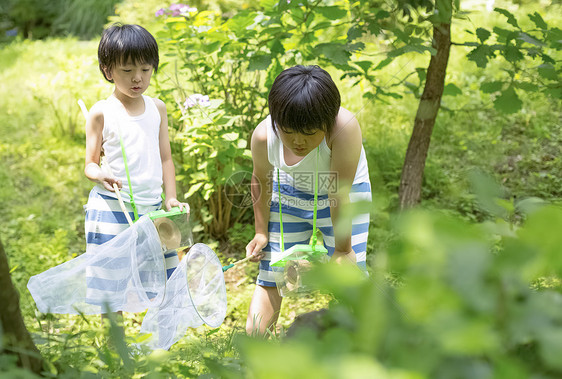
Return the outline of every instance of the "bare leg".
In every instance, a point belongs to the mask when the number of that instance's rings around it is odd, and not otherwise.
[[[279,294],[276,287],[268,287],[257,285],[249,308],[248,316],[246,326],[246,333],[250,335],[255,335],[262,336],[266,334],[266,330],[272,330],[276,324],[281,306],[282,298]]]

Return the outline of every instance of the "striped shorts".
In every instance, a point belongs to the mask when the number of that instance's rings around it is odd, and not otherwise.
[[[283,228],[284,248],[288,249],[297,244],[308,244],[312,235],[314,207],[314,194],[301,191],[292,186],[290,176],[282,174],[281,183]],[[274,275],[270,263],[272,256],[280,252],[280,227],[279,202],[277,190],[278,186],[276,180],[274,180],[268,227],[269,242],[262,251],[266,256],[260,261],[257,285],[272,287],[276,286]],[[370,217],[368,212],[354,217],[352,221],[352,235],[351,239],[352,249],[356,254],[357,266],[366,273],[366,251]],[[323,242],[330,257],[334,252],[335,242],[328,195],[318,195],[317,220],[317,228],[322,234]],[[351,202],[364,201],[371,201],[371,187],[369,182],[353,184],[349,197]]]
[[[122,211],[118,199],[99,193],[95,187],[90,191],[88,202],[84,207],[86,212],[85,221],[85,233],[88,252],[93,245],[100,245],[110,240],[129,227],[125,215]],[[104,280],[102,272],[101,274],[97,268],[95,276],[89,275],[93,271],[87,269],[86,273],[88,290],[94,289],[99,290],[103,289],[102,281]],[[169,278],[179,263],[177,252],[173,250],[164,254],[167,277]],[[160,209],[161,203],[149,206],[137,205],[139,217],[147,213]],[[134,220],[134,215],[133,210],[130,204],[125,201],[125,206],[129,213],[130,217]],[[108,271],[108,278],[112,274]]]

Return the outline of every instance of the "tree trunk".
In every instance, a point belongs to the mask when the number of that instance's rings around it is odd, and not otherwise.
[[[12,283],[10,273],[7,256],[0,240],[0,325],[3,335],[3,345],[5,353],[14,354],[18,356],[18,365],[35,373],[40,374],[42,370],[43,362],[41,355],[31,338],[29,333],[24,324],[20,309],[19,300],[19,295]]]
[[[413,131],[408,146],[402,172],[399,193],[400,208],[404,209],[416,205],[420,202],[424,167],[430,143],[431,136],[443,92],[446,72],[451,44],[450,25],[450,23],[435,23],[433,29],[433,47],[438,51],[431,58],[427,72],[427,76],[424,88],[415,119]]]

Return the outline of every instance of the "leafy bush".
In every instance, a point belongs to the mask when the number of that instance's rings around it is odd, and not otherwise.
[[[158,35],[169,69],[173,66],[172,72],[166,80],[159,77],[157,91],[171,108],[174,146],[175,156],[182,168],[179,178],[184,178],[183,188],[189,189],[187,196],[198,207],[196,212],[210,237],[224,239],[227,231],[234,223],[249,219],[251,204],[236,208],[229,199],[243,186],[248,187],[251,173],[251,156],[248,149],[252,130],[267,115],[266,100],[270,85],[283,68],[298,63],[317,61],[318,50],[315,46],[335,33],[337,25],[332,25],[332,20],[342,15],[340,8],[305,1],[303,9],[296,4],[263,2],[258,10],[248,9],[240,11],[226,20],[216,11],[200,11],[186,5],[174,5],[156,12],[165,25]],[[183,105],[193,94],[201,94],[215,101],[210,108],[197,110],[188,109]],[[327,44],[321,48],[328,54],[333,54],[341,45]]]
[[[420,211],[403,214],[396,218],[395,226],[398,237],[388,253],[388,268],[400,273],[403,282],[397,286],[390,285],[380,277],[362,281],[352,267],[327,266],[312,275],[312,280],[335,297],[328,312],[316,324],[301,328],[293,338],[283,340],[279,343],[243,338],[240,343],[242,357],[252,375],[276,378],[293,377],[303,378],[317,375],[328,378],[352,377],[449,378],[516,378],[536,377],[555,378],[562,374],[561,314],[558,310],[562,301],[562,294],[554,288],[531,289],[528,282],[539,275],[562,275],[562,261],[557,249],[562,240],[556,228],[562,221],[562,207],[547,206],[533,212],[521,228],[509,229],[502,222],[473,224],[435,212]]]
[[[115,6],[119,0],[56,0],[52,1],[32,0],[7,0],[0,8],[0,20],[4,20],[0,25],[0,31],[3,35],[6,30],[16,28],[19,34],[25,38],[42,39],[50,36],[71,35],[85,39],[92,38],[100,34],[109,15],[113,14]]]

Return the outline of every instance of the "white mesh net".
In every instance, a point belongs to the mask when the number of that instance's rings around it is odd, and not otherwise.
[[[221,325],[226,315],[226,308],[227,304],[226,291],[222,269],[220,262],[212,250],[204,244],[194,244],[167,282],[162,301],[158,306],[149,309],[142,323],[141,333],[151,333],[153,337],[149,344],[153,347],[158,347],[167,349],[177,341],[179,337],[183,336],[188,327],[195,327],[206,324],[213,328]]]
[[[157,301],[156,296],[164,288],[166,280],[163,255],[156,230],[150,219],[143,217],[132,226],[109,241],[101,245],[90,247],[86,253],[78,257],[30,278],[28,288],[41,312],[63,314],[99,314],[105,312],[104,303],[113,311],[139,312],[145,310],[152,301]]]
[[[111,311],[140,312],[149,308],[142,325],[141,332],[155,334],[150,343],[153,348],[168,348],[183,336],[188,327],[198,327],[204,323],[212,327],[218,327],[225,319],[227,302],[224,278],[219,260],[208,246],[201,244],[194,245],[167,281],[163,251],[156,229],[150,218],[144,216],[129,228],[104,244],[90,248],[85,254],[30,278],[28,288],[41,312],[63,314],[98,314],[106,312],[105,303]]]

